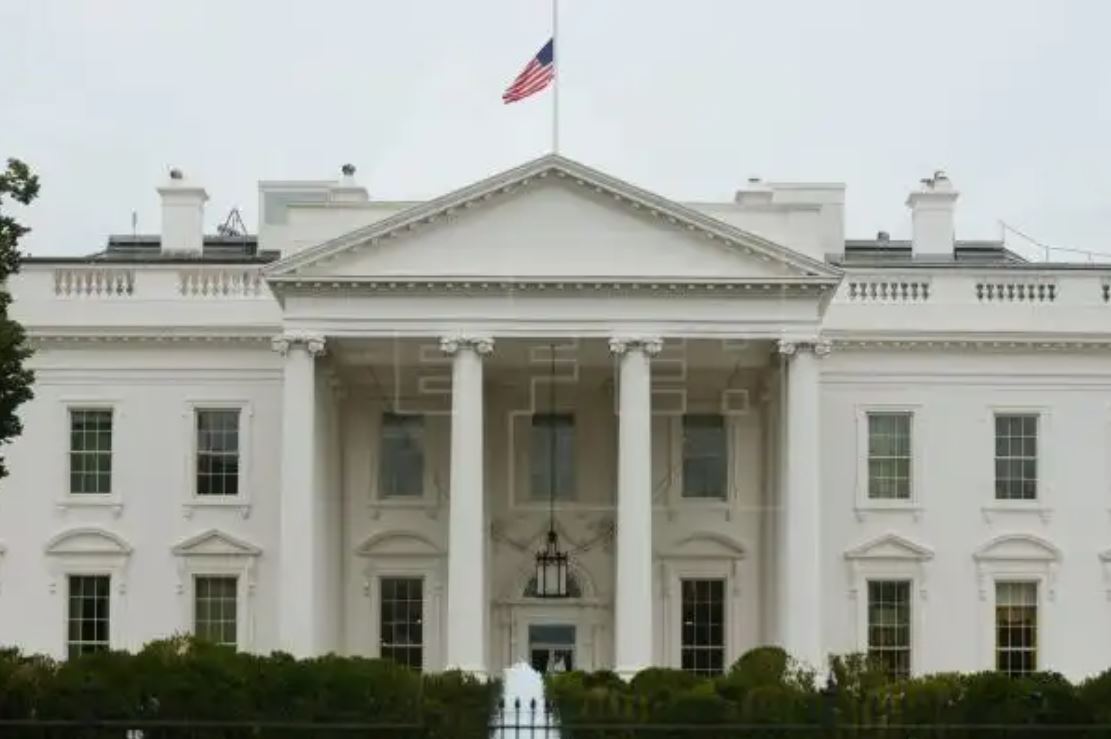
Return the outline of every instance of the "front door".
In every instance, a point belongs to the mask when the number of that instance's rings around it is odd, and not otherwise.
[[[573,671],[576,667],[575,656],[576,630],[574,625],[560,624],[530,624],[528,628],[530,661],[533,668],[540,673]]]

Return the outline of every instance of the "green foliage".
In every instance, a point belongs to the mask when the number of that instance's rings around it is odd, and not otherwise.
[[[713,725],[747,725],[745,730],[722,728],[699,733],[699,737],[729,736],[782,737],[783,726],[794,726],[789,735],[895,739],[899,737],[945,737],[949,739],[976,739],[997,734],[999,725],[1019,726],[1006,735],[1031,739],[1057,735],[1043,727],[1111,724],[1111,670],[1076,687],[1056,673],[1040,673],[1023,677],[1009,677],[1000,673],[940,674],[904,679],[892,678],[877,664],[858,654],[831,658],[828,683],[820,684],[814,672],[801,666],[780,648],[760,648],[743,655],[726,674],[714,679],[673,670],[655,668],[641,672],[628,684],[605,674],[566,673],[549,679],[549,693],[565,725],[594,725],[593,730],[574,730],[574,736],[595,739],[624,739],[637,735],[628,724]],[[653,735],[679,737],[680,729],[657,728]],[[601,728],[624,723],[622,729]]]
[[[485,737],[491,709],[500,689],[497,683],[485,683],[457,672],[425,676],[389,661],[332,655],[299,661],[286,654],[250,655],[182,636],[150,643],[140,653],[102,652],[63,662],[36,657],[27,657],[14,650],[0,652],[0,718],[86,720],[133,719],[168,721],[353,722],[410,726],[414,728],[388,731],[390,737],[454,738]],[[280,732],[267,732],[265,736],[285,736]]]
[[[22,424],[16,412],[19,406],[32,397],[33,373],[23,366],[31,354],[22,326],[8,316],[12,298],[6,287],[8,278],[20,269],[19,241],[30,230],[4,211],[5,197],[26,206],[38,196],[39,181],[26,164],[16,159],[8,159],[6,171],[0,172],[0,444],[7,443],[22,431]],[[0,455],[0,479],[8,474],[4,457]]]

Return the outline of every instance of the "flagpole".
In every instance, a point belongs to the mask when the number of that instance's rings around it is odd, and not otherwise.
[[[559,0],[552,0],[552,64],[553,78],[552,127],[552,154],[558,153],[559,147],[559,72],[561,61],[558,49],[558,8]]]

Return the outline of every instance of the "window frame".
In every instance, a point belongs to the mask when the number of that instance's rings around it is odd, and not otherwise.
[[[115,412],[112,406],[94,406],[72,405],[68,407],[68,422],[69,446],[67,454],[67,475],[68,479],[67,490],[67,496],[74,498],[84,498],[88,496],[95,498],[111,498],[114,494],[115,474]],[[74,471],[73,466],[74,455],[85,454],[91,456],[98,456],[105,453],[104,450],[75,450],[73,442],[75,413],[107,413],[109,424],[108,433],[109,437],[108,460],[108,489],[104,491],[88,492],[75,492],[73,482]]]
[[[861,593],[864,601],[863,607],[864,615],[864,637],[863,652],[871,658],[873,650],[871,639],[872,624],[871,620],[872,606],[871,593],[873,585],[886,584],[905,584],[907,589],[907,596],[906,607],[908,611],[907,625],[908,637],[905,648],[907,653],[907,674],[893,677],[909,678],[915,675],[915,641],[918,629],[915,623],[918,609],[914,604],[915,582],[913,577],[897,576],[869,576],[864,579],[864,586]]]
[[[724,600],[724,666],[726,670],[746,650],[759,645],[759,636],[753,628],[761,606],[753,599],[744,599],[745,587],[755,588],[755,574],[752,563],[743,552],[722,546],[719,553],[709,554],[705,550],[709,542],[700,537],[691,540],[687,546],[663,552],[658,574],[663,600],[663,618],[660,626],[663,634],[665,664],[675,669],[682,669],[682,599],[681,584],[683,580],[716,579],[725,581]]]
[[[1043,590],[1045,586],[1040,578],[1002,575],[993,578],[991,597],[991,628],[992,632],[991,647],[992,660],[990,670],[1013,676],[1028,675],[1043,669],[1044,646],[1042,641],[1045,610],[1043,602]],[[998,642],[998,633],[999,585],[1017,584],[1034,586],[1035,592],[1034,604],[1035,614],[1034,636],[1035,646],[1033,651],[1034,657],[1034,669],[1028,672],[1020,673],[1005,672],[998,667],[998,660],[1000,652],[1000,646]]]
[[[425,582],[423,617],[425,622],[422,672],[443,669],[443,652],[446,574],[446,552],[435,542],[420,534],[407,530],[385,530],[371,536],[356,548],[355,553],[361,560],[362,596],[355,616],[348,620],[348,642],[356,652],[373,656],[380,655],[380,581],[382,577],[421,577]]]
[[[194,633],[195,582],[197,577],[237,577],[237,651],[248,652],[253,651],[254,629],[253,605],[256,586],[257,562],[263,551],[251,543],[238,539],[218,529],[209,529],[174,545],[171,550],[176,560],[178,578],[176,592],[182,597],[179,618],[180,629],[186,633]]]
[[[93,644],[82,640],[75,641],[70,638],[69,628],[73,620],[71,608],[72,602],[72,582],[74,578],[101,578],[107,581],[107,587],[104,596],[106,603],[108,615],[106,626],[106,637],[102,651],[111,651],[114,647],[113,642],[114,624],[118,616],[119,603],[113,598],[114,579],[111,572],[100,570],[98,571],[75,571],[67,572],[64,577],[65,581],[64,595],[65,601],[64,611],[65,637],[63,652],[67,661],[74,658],[71,654],[71,647],[76,643]]]
[[[571,433],[570,445],[571,463],[571,485],[569,490],[562,494],[557,493],[554,497],[555,505],[575,505],[580,500],[579,468],[579,441],[577,416],[574,410],[550,412],[534,412],[528,415],[528,470],[526,498],[528,504],[535,506],[547,505],[549,501],[549,494],[538,494],[533,487],[534,462],[532,453],[534,449],[534,434],[537,428],[535,421],[538,417],[560,419],[569,418]]]
[[[866,513],[899,512],[910,512],[918,519],[923,504],[921,493],[925,488],[924,478],[928,467],[925,460],[923,438],[923,407],[919,404],[872,403],[856,406],[856,492],[855,509],[859,519]],[[869,443],[869,417],[876,414],[908,414],[910,418],[910,481],[908,498],[870,498]]]
[[[987,429],[984,441],[984,501],[982,511],[985,521],[990,523],[1001,514],[1032,514],[1040,516],[1047,524],[1052,512],[1053,493],[1051,483],[1053,471],[1052,414],[1047,406],[1007,404],[994,404],[988,406],[984,419]],[[1037,415],[1037,468],[1036,495],[1035,499],[1000,499],[995,496],[995,478],[995,418],[1001,415]]]
[[[1059,550],[1046,540],[1030,534],[1007,534],[993,538],[973,554],[979,596],[982,652],[981,657],[982,670],[995,671],[995,615],[997,582],[1036,582],[1038,590],[1038,664],[1041,669],[1053,669],[1049,656],[1053,654],[1052,633],[1045,625],[1053,618],[1052,605],[1056,599],[1056,587],[1061,556]]]
[[[234,645],[219,641],[218,645],[232,648],[237,651],[243,649],[239,637],[243,633],[242,622],[242,578],[239,573],[233,572],[192,572],[190,579],[189,604],[191,615],[191,624],[190,633],[196,635],[198,630],[197,617],[198,581],[203,579],[214,580],[221,579],[234,581],[235,625],[235,640]]]
[[[733,454],[731,454],[731,445],[734,435],[731,431],[730,414],[719,412],[708,412],[688,411],[678,416],[678,444],[679,448],[678,459],[678,498],[683,502],[697,505],[701,503],[726,503],[731,499],[732,468]],[[721,420],[722,482],[722,490],[720,496],[688,495],[686,489],[686,458],[687,418],[715,417]]]
[[[730,624],[730,609],[729,605],[730,583],[728,577],[685,576],[681,574],[678,578],[678,600],[679,617],[676,624],[679,630],[677,642],[679,653],[678,669],[697,675],[710,677],[725,674],[730,666],[729,638]],[[686,583],[715,583],[721,586],[720,606],[721,612],[721,644],[705,647],[698,645],[688,646],[684,640],[684,633],[685,624],[683,619],[684,603],[684,592]],[[684,652],[691,650],[711,651],[717,649],[721,650],[721,673],[709,673],[682,667]]]
[[[404,506],[428,500],[432,486],[430,468],[433,462],[429,455],[430,414],[424,413],[390,411],[386,409],[377,409],[374,460],[372,483],[374,490],[374,497],[377,502],[387,505]],[[416,417],[420,419],[421,432],[420,439],[421,465],[421,489],[418,494],[408,495],[387,494],[382,485],[382,476],[385,463],[384,447],[386,422],[386,416],[409,417]]]
[[[376,577],[376,586],[377,594],[375,612],[376,642],[376,656],[380,659],[390,659],[382,655],[382,649],[384,645],[382,640],[383,608],[385,603],[383,583],[387,580],[401,580],[418,581],[420,585],[421,600],[420,605],[421,630],[420,653],[420,662],[415,668],[422,672],[427,671],[428,657],[427,653],[430,622],[428,621],[429,607],[429,583],[427,577],[420,573],[395,574],[391,573],[378,573]],[[413,648],[414,645],[393,645],[398,648]],[[404,665],[412,668],[412,665]]]
[[[117,518],[122,512],[124,502],[122,482],[119,473],[118,457],[121,452],[121,425],[127,416],[119,399],[102,397],[74,397],[60,399],[63,446],[60,468],[63,478],[58,485],[59,494],[56,500],[56,506],[61,512],[73,508],[108,508]],[[112,415],[111,492],[106,493],[72,493],[70,484],[71,466],[71,419],[73,410],[95,410],[110,411]]]
[[[187,437],[184,488],[186,492],[183,504],[184,515],[190,519],[196,509],[210,508],[214,509],[225,508],[237,509],[245,519],[249,516],[253,499],[252,482],[252,451],[254,410],[251,401],[239,399],[189,399],[183,412],[184,426]],[[237,410],[239,414],[238,445],[238,490],[236,495],[198,495],[198,456],[200,452],[197,425],[199,412],[208,410]]]

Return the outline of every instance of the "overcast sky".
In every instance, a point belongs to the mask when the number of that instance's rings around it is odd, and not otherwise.
[[[958,237],[998,237],[1000,218],[1048,243],[1111,253],[1111,1],[1088,0],[560,0],[561,153],[672,198],[726,200],[748,177],[846,182],[849,236],[872,236],[878,228],[908,236],[907,192],[925,175],[944,167],[962,194],[958,207]],[[550,34],[550,0],[195,0],[171,3],[148,0],[0,0],[0,158],[23,157],[43,176],[42,198],[20,215],[35,229],[25,244],[33,254],[80,254],[100,249],[108,232],[130,233],[132,210],[139,211],[139,231],[158,231],[157,185],[174,165],[209,190],[208,222],[212,228],[236,204],[255,230],[258,180],[332,178],[343,162],[354,162],[374,198],[429,198],[550,150],[550,92],[505,107],[500,92]]]

